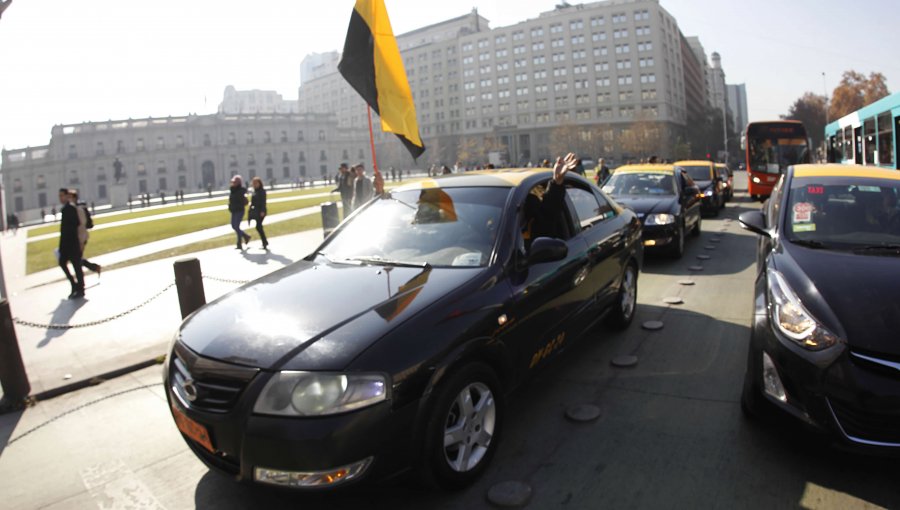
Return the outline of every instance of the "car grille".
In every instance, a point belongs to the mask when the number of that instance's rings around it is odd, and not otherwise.
[[[859,408],[855,405],[835,399],[827,400],[837,422],[844,433],[850,440],[860,443],[900,447],[900,413],[894,414],[879,413]]]
[[[184,405],[192,409],[215,413],[227,413],[233,408],[245,387],[260,369],[244,367],[203,358],[190,350],[179,342],[176,342],[170,368],[170,385]]]

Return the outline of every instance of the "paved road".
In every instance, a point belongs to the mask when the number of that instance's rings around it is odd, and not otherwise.
[[[509,404],[505,433],[492,466],[474,486],[458,493],[432,493],[402,480],[391,486],[329,496],[287,494],[239,484],[208,470],[187,450],[167,411],[158,366],[95,387],[44,402],[22,414],[0,416],[0,491],[6,508],[225,508],[409,508],[466,509],[490,507],[484,498],[492,484],[514,479],[530,484],[534,491],[527,509],[656,508],[900,508],[898,462],[844,454],[793,426],[763,427],[743,420],[738,402],[749,331],[755,238],[737,227],[736,214],[759,206],[739,196],[718,219],[704,219],[702,237],[690,240],[683,260],[650,259],[640,277],[638,317],[631,329],[617,334],[600,326],[514,395]],[[592,404],[601,408],[601,418],[591,423],[571,423],[563,416],[571,405]],[[609,361],[622,353],[639,357],[638,366],[627,369],[614,368]],[[640,329],[641,322],[663,320],[665,329],[653,332]],[[662,298],[682,296],[684,305],[664,305]],[[697,283],[691,287],[678,284],[687,274]],[[711,260],[698,261],[698,254],[711,254]],[[703,266],[702,272],[688,270],[695,263]],[[710,242],[716,233],[721,242]]]

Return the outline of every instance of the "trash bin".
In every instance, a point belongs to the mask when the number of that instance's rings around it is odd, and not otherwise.
[[[332,231],[336,228],[339,222],[338,208],[336,202],[326,202],[321,204],[321,210],[322,224],[324,233],[324,237],[328,237]]]

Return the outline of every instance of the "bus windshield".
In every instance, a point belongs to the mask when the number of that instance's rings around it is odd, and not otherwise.
[[[750,171],[778,174],[783,173],[788,166],[809,161],[808,157],[807,140],[800,138],[751,138],[749,142],[749,155]]]

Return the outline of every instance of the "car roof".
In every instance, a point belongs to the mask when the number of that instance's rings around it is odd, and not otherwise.
[[[894,180],[900,180],[900,171],[859,165],[855,165],[837,164],[833,163],[831,164],[801,164],[792,166],[794,167],[793,177],[853,177],[883,179]]]
[[[674,173],[674,166],[671,164],[631,164],[629,165],[624,165],[617,168],[615,172],[616,174],[629,173]]]
[[[434,188],[469,187],[504,187],[511,188],[520,186],[526,179],[544,174],[547,178],[552,177],[552,169],[542,168],[523,168],[492,170],[468,171],[461,173],[444,175],[419,181],[398,187],[397,191]]]
[[[698,166],[711,165],[713,162],[706,160],[681,160],[683,161],[678,161],[673,164],[676,166]]]

